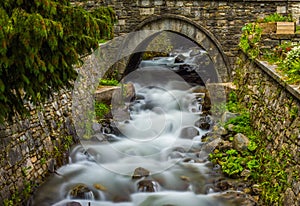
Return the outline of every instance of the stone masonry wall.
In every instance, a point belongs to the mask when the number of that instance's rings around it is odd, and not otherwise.
[[[49,102],[36,108],[29,105],[31,115],[28,119],[14,118],[13,123],[6,123],[0,126],[0,205],[8,204],[8,198],[12,201],[10,205],[25,205],[24,200],[30,197],[36,186],[44,181],[44,179],[52,170],[52,172],[66,160],[64,153],[74,141],[74,131],[71,118],[71,96],[70,92],[66,92],[60,95],[53,95]]]
[[[151,0],[124,0],[120,1],[114,0],[92,0],[84,2],[80,0],[73,0],[73,4],[81,5],[88,9],[102,5],[112,6],[116,11],[118,22],[115,26],[115,34],[120,35],[134,31],[139,24],[149,17],[160,16],[166,14],[171,14],[185,17],[194,22],[201,25],[213,34],[221,44],[224,51],[228,57],[233,68],[236,56],[238,53],[238,45],[241,34],[241,30],[245,23],[252,22],[259,18],[276,12],[284,14],[291,13],[298,19],[300,15],[299,6],[300,8],[300,0],[274,0],[270,1],[266,0],[237,0],[233,1],[221,0]]]
[[[235,80],[237,81],[238,93],[239,98],[245,103],[250,110],[250,114],[253,126],[264,134],[263,136],[264,140],[267,144],[266,149],[270,150],[273,161],[279,161],[281,165],[288,161],[288,163],[284,172],[286,172],[289,186],[283,194],[284,198],[283,204],[287,206],[300,206],[300,151],[300,88],[296,86],[291,86],[285,83],[275,71],[273,66],[267,65],[266,63],[257,61],[254,62],[249,60],[244,54],[240,60],[240,65],[236,70]],[[285,154],[284,157],[280,155]]]

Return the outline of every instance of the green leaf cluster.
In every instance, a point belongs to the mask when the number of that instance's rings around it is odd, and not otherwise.
[[[284,58],[283,62],[279,65],[279,69],[285,72],[286,73],[289,79],[287,80],[291,83],[300,83],[300,44],[299,44],[295,46],[287,53],[285,60]]]
[[[119,85],[119,84],[118,80],[114,79],[100,79],[100,83],[98,84],[105,86],[115,86]]]
[[[110,106],[109,106],[106,104],[101,102],[97,102],[96,100],[95,105],[95,112],[97,120],[99,120],[99,121],[103,119],[105,116],[106,115],[110,112]]]
[[[73,67],[75,65],[81,63],[80,57],[98,47],[98,42],[102,39],[108,39],[113,37],[113,30],[112,26],[116,20],[114,11],[110,8],[101,7],[91,12],[89,12],[80,7],[74,7],[70,5],[69,0],[2,0],[0,3],[0,114],[0,122],[17,114],[26,114],[29,112],[23,104],[29,102],[36,104],[45,101],[53,92],[57,92],[64,88],[70,88],[77,75]]]
[[[248,54],[250,58],[254,59],[259,55],[260,51],[259,42],[260,44],[262,31],[258,24],[254,23],[247,23],[242,29],[242,34],[240,39],[239,46],[244,52]]]

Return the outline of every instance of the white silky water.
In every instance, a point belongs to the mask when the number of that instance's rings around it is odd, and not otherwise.
[[[119,135],[111,134],[96,134],[104,137],[101,141],[96,139],[83,141],[71,150],[69,164],[62,166],[37,191],[31,203],[36,206],[76,206],[80,205],[89,206],[108,206],[112,205],[121,206],[161,206],[165,205],[184,206],[229,206],[234,204],[222,198],[220,193],[214,191],[212,184],[216,175],[208,158],[208,153],[201,151],[205,145],[202,141],[202,136],[209,131],[201,129],[195,126],[202,115],[202,98],[204,94],[197,92],[197,88],[190,86],[179,78],[171,78],[168,72],[162,68],[158,72],[154,69],[144,68],[138,70],[124,81],[133,83],[135,90],[135,99],[124,103],[131,117],[126,120],[114,122],[119,131]],[[112,137],[115,141],[102,141],[106,137]]]

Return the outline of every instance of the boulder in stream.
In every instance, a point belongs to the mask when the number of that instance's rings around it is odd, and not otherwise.
[[[192,127],[186,127],[182,129],[180,134],[180,138],[187,139],[193,139],[194,137],[199,135],[199,131],[196,128]]]
[[[83,184],[79,184],[75,185],[70,191],[69,194],[72,199],[93,199],[94,197],[93,191],[90,189],[89,188],[87,185]]]
[[[74,201],[67,203],[66,206],[82,206],[79,202],[75,202]]]
[[[142,180],[137,183],[137,190],[140,192],[157,192],[159,187],[159,185],[156,181],[150,180]]]
[[[141,167],[137,167],[139,168],[136,168],[132,176],[132,179],[139,179],[144,177],[148,177],[150,174],[149,170],[146,169]]]

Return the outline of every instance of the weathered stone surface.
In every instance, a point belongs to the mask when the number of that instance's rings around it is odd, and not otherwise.
[[[195,128],[193,127],[186,127],[182,129],[180,134],[179,137],[185,139],[192,139],[196,136],[199,135],[199,131]]]
[[[246,136],[240,133],[236,134],[233,138],[233,147],[238,151],[246,151],[250,141],[249,140]]]
[[[52,171],[62,163],[63,154],[65,150],[64,145],[63,137],[74,134],[74,130],[72,122],[70,118],[71,114],[71,109],[70,92],[66,91],[62,91],[61,94],[53,94],[52,98],[38,109],[32,105],[26,105],[30,110],[31,116],[25,119],[19,117],[13,118],[13,122],[10,124],[5,122],[5,128],[0,129],[2,136],[0,146],[2,152],[0,154],[0,168],[3,168],[7,172],[1,172],[1,182],[3,185],[0,184],[0,198],[4,199],[8,198],[18,190],[18,191],[22,190],[25,182],[30,182],[39,185],[49,172],[47,167],[50,166],[50,159],[56,156],[58,161],[54,161],[52,165]],[[54,146],[56,146],[62,155],[57,157],[54,150]],[[10,186],[16,184],[16,187]]]
[[[237,117],[237,114],[229,112],[225,112],[225,114],[224,112],[221,118],[221,122],[225,123],[229,121],[229,120],[234,118]]]

